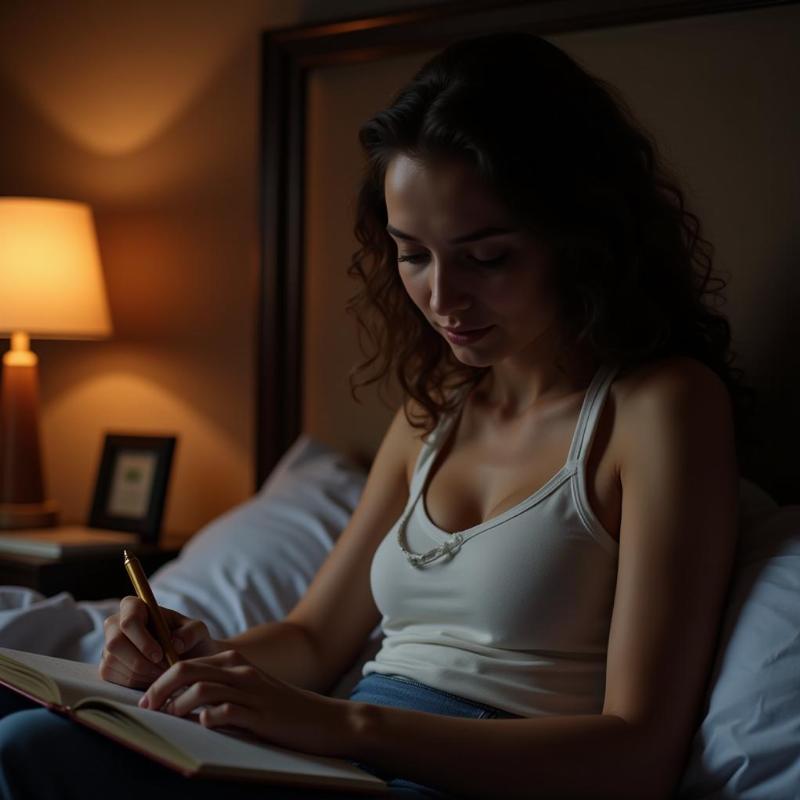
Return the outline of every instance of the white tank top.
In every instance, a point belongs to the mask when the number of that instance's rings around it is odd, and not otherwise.
[[[607,645],[616,580],[618,545],[594,515],[587,498],[585,464],[601,409],[617,369],[601,366],[586,392],[565,465],[535,493],[501,514],[471,528],[452,534],[437,527],[426,514],[424,495],[428,474],[458,415],[446,416],[425,439],[415,466],[405,511],[375,551],[369,579],[385,636],[378,654],[364,665],[362,673],[398,674],[465,698],[523,716],[600,713],[603,707]],[[398,532],[407,551],[428,555],[414,567],[398,542]]]

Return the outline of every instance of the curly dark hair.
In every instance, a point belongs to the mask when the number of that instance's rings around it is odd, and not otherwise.
[[[388,233],[384,181],[389,162],[400,153],[422,160],[440,157],[464,159],[503,203],[517,224],[547,242],[552,249],[565,338],[560,346],[586,346],[600,363],[617,363],[623,371],[669,355],[691,356],[707,365],[724,381],[732,397],[740,462],[747,447],[754,393],[732,361],[730,324],[720,309],[726,282],[712,271],[713,246],[701,236],[700,220],[685,207],[684,195],[663,162],[656,145],[612,86],[582,69],[573,59],[542,37],[510,31],[455,42],[425,64],[385,109],[361,126],[359,138],[367,160],[357,200],[355,234],[361,247],[353,254],[348,273],[364,283],[347,307],[359,322],[359,337],[366,359],[351,372],[351,391],[379,380],[383,390],[394,374],[407,398],[415,400],[423,416],[406,415],[412,425],[430,432],[443,414],[452,411],[459,395],[453,388],[477,384],[488,369],[462,365],[406,294],[397,270],[397,247]]]

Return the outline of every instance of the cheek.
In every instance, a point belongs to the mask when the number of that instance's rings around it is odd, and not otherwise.
[[[415,274],[407,272],[401,269],[399,272],[400,279],[408,296],[417,307],[424,311],[428,303],[428,286],[427,282],[421,275],[421,273]]]
[[[494,281],[486,281],[480,296],[484,305],[498,313],[508,317],[509,321],[516,320],[528,325],[549,315],[556,305],[552,290],[546,283],[529,275],[511,275],[501,277]]]

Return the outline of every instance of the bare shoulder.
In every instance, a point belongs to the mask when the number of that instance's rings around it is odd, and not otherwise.
[[[632,436],[636,437],[647,432],[647,428],[660,418],[666,420],[682,414],[689,414],[697,418],[721,417],[722,421],[729,422],[731,418],[731,400],[727,387],[718,374],[705,364],[696,359],[682,356],[674,356],[640,366],[621,376],[611,387],[620,425],[620,443]]]
[[[383,437],[381,444],[373,462],[373,471],[378,467],[388,464],[395,465],[394,469],[402,469],[408,484],[421,446],[424,430],[413,425],[411,420],[421,419],[425,410],[413,400],[406,400],[405,404],[398,407]]]
[[[727,397],[727,389],[719,376],[710,367],[696,359],[683,356],[674,356],[649,363],[638,367],[621,376],[614,384],[617,401],[620,407],[637,407],[643,403],[662,402],[689,395],[696,398],[720,399]]]

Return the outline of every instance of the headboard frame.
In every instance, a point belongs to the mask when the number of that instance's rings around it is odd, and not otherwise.
[[[793,4],[798,0],[736,0],[655,2],[646,0],[552,0],[548,2],[491,2],[481,1],[438,5],[404,12],[266,32],[262,36],[261,156],[260,215],[261,226],[257,326],[255,478],[259,487],[279,458],[303,429],[305,272],[308,253],[306,210],[308,183],[308,111],[309,85],[316,69],[366,63],[380,64],[382,59],[438,49],[457,39],[492,31],[519,29],[546,35]],[[784,499],[794,490],[796,474],[781,477]]]

